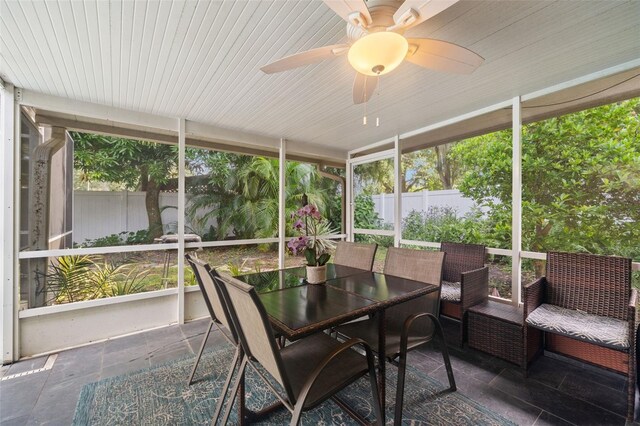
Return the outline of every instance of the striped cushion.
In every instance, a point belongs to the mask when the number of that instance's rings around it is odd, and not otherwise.
[[[527,324],[541,330],[551,332],[606,347],[619,350],[625,350],[630,348],[628,322],[613,318],[599,316],[580,311],[563,308],[555,305],[543,304],[531,313],[526,320]]]
[[[449,282],[443,280],[441,288],[441,300],[452,302],[460,302],[461,298],[461,286],[460,282]]]

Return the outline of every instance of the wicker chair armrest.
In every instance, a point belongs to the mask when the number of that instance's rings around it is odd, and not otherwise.
[[[374,356],[370,346],[367,342],[359,338],[351,338],[343,343],[328,354],[323,359],[316,367],[307,379],[300,394],[297,399],[303,403],[299,405],[303,406],[305,401],[314,384],[320,375],[329,364],[333,360],[342,353],[358,345],[361,345],[365,351],[369,371],[375,371],[375,367]]]
[[[531,312],[536,308],[542,304],[544,300],[544,295],[546,284],[546,277],[542,277],[523,287],[524,315],[525,320]]]
[[[488,300],[489,284],[489,269],[487,265],[485,267],[470,271],[465,272],[461,274],[461,304],[463,312],[467,310],[470,307]]]

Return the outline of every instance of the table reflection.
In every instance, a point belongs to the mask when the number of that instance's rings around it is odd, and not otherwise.
[[[306,267],[299,267],[277,270],[268,271],[237,276],[236,278],[246,283],[255,287],[258,293],[264,293],[277,290],[305,285],[307,284],[306,280]],[[327,280],[332,280],[338,278],[361,274],[366,271],[339,265],[331,264],[327,264]]]
[[[236,278],[254,287],[258,293],[263,293],[286,288],[294,287],[306,284],[304,280],[305,276],[305,267],[300,268],[293,268],[281,270],[276,270],[237,276]]]

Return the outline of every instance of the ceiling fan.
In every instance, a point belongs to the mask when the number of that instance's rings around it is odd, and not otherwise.
[[[406,0],[402,2],[395,0],[323,0],[326,5],[347,22],[347,34],[349,43],[320,47],[288,56],[266,65],[261,68],[264,73],[270,74],[288,70],[345,55],[356,72],[353,88],[353,100],[356,105],[369,100],[378,83],[378,77],[393,70],[406,60],[419,66],[440,71],[464,74],[470,74],[485,61],[481,56],[465,48],[449,42],[424,38],[407,38],[403,35],[405,31],[436,15],[460,0]]]

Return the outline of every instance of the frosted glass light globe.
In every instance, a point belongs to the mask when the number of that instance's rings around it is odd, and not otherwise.
[[[350,48],[348,54],[348,61],[356,71],[364,75],[373,76],[383,75],[391,71],[401,64],[406,56],[409,47],[408,42],[402,35],[392,32],[387,32],[383,31],[370,34],[356,41]]]

